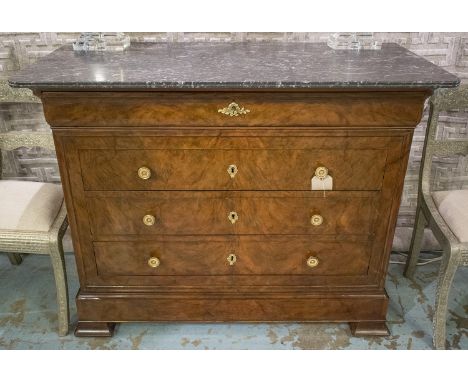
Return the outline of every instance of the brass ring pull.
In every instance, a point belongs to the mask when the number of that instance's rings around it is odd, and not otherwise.
[[[307,260],[307,266],[311,267],[309,268],[313,268],[317,266],[318,266],[319,262],[318,258],[314,257],[315,256],[310,256]]]
[[[321,180],[325,179],[328,175],[328,169],[325,167],[317,167],[315,171],[315,176],[316,176]]]
[[[147,167],[143,166],[138,169],[138,175],[140,179],[146,180],[150,178],[151,176],[151,170]]]
[[[148,226],[151,226],[155,224],[155,216],[151,215],[145,215],[142,220],[143,220],[143,223]]]
[[[227,171],[230,177],[233,178],[235,177],[238,171],[238,169],[236,165],[234,164],[232,164],[228,166]]]
[[[148,265],[153,268],[157,268],[160,264],[160,260],[156,257],[151,257],[148,261]]]
[[[242,107],[240,107],[237,103],[233,102],[226,107],[221,109],[218,109],[218,113],[224,114],[229,116],[231,117],[249,113],[251,111]]]
[[[229,254],[227,258],[227,260],[230,266],[232,266],[236,263],[237,259],[236,255],[234,254]]]
[[[238,218],[239,218],[237,213],[235,211],[231,211],[228,215],[228,218],[231,223],[234,224],[237,222]]]
[[[311,217],[311,224],[314,226],[320,226],[323,222],[323,217],[320,215],[316,214]]]

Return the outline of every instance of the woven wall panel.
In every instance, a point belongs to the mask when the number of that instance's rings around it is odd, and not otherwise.
[[[384,42],[396,42],[417,54],[423,56],[432,62],[459,76],[463,82],[468,82],[468,33],[406,33],[375,33],[373,37]],[[43,56],[64,44],[71,44],[79,33],[0,33],[0,78],[7,78],[13,72],[33,62],[39,57]],[[213,42],[226,41],[326,42],[330,33],[181,33],[130,33],[132,41],[166,42],[171,41],[209,41]],[[25,177],[31,180],[58,182],[59,178],[55,157],[52,153],[35,149],[19,149],[12,153],[4,154],[4,178],[16,179]],[[417,189],[419,170],[427,118],[427,110],[415,133],[404,188],[398,222],[400,227],[413,227],[417,197]],[[49,128],[42,116],[40,105],[17,104],[19,105],[0,105],[0,131],[21,130],[41,130]],[[468,161],[463,157],[458,156],[449,158],[437,158],[434,164],[434,186],[438,189],[468,188]],[[468,110],[450,112],[441,117],[439,134],[443,139],[468,138]]]

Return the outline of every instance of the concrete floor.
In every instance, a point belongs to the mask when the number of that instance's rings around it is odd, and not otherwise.
[[[73,299],[71,305],[71,319],[72,325],[69,336],[60,338],[56,333],[57,322],[54,284],[50,262],[47,256],[28,255],[20,266],[11,266],[6,256],[0,255],[0,349],[432,349],[432,318],[434,302],[435,282],[439,262],[419,267],[414,283],[402,277],[402,265],[391,264],[387,281],[387,290],[390,298],[388,322],[391,333],[390,337],[360,338],[352,337],[347,324],[157,324],[139,323],[119,325],[113,338],[77,338],[72,335],[76,314]],[[447,349],[468,349],[468,295],[465,290],[468,283],[468,268],[462,268],[457,273],[451,295],[447,328],[448,334]],[[73,255],[69,253],[66,257],[69,276],[70,296],[74,297],[79,287]]]

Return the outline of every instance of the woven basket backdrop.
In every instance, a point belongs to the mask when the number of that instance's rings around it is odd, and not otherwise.
[[[374,38],[383,42],[395,42],[451,72],[459,76],[463,83],[468,83],[468,33],[374,33]],[[47,54],[64,44],[71,44],[80,33],[0,33],[0,79],[5,79],[14,72],[32,63],[38,58]],[[166,42],[173,41],[210,41],[214,43],[222,41],[241,41],[326,42],[330,33],[182,33],[129,33],[132,41]],[[4,179],[23,179],[50,182],[61,182],[54,152],[37,149],[19,149],[12,152],[4,153],[3,169]],[[398,220],[397,234],[402,236],[398,250],[406,250],[413,225],[417,198],[418,176],[427,119],[427,109],[423,118],[415,131]],[[0,131],[23,130],[45,130],[50,129],[43,118],[41,104],[0,104]],[[444,158],[437,158],[434,165],[434,188],[439,189],[467,188],[468,183],[468,162],[466,157],[459,156]],[[458,110],[444,114],[440,119],[439,136],[443,139],[468,138],[468,110]]]

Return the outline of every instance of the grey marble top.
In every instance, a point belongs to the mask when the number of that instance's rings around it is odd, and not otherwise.
[[[192,43],[133,43],[126,52],[74,52],[71,46],[63,46],[29,67],[14,74],[9,80],[10,86],[40,89],[168,89],[278,88],[377,88],[388,87],[423,88],[454,87],[460,82],[458,78],[421,57],[396,44],[383,44],[381,50],[333,50],[324,43],[278,43],[274,42],[254,43]]]

